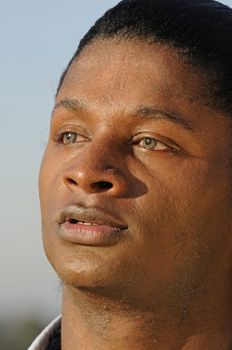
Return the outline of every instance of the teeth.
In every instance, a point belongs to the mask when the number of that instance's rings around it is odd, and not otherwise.
[[[72,224],[79,224],[88,226],[92,226],[95,225],[93,226],[99,225],[95,223],[91,223],[79,221],[76,219],[67,219],[69,220],[66,220]]]
[[[81,224],[88,226],[95,225],[96,225],[96,224],[84,222],[79,221],[78,223]]]

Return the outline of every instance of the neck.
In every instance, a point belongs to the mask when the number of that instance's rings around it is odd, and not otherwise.
[[[104,297],[100,297],[93,293],[85,292],[69,286],[64,286],[63,297],[62,322],[62,350],[117,350],[121,349],[126,350],[201,350],[209,349],[214,350],[230,350],[232,343],[232,335],[231,328],[232,324],[230,295],[226,295],[222,292],[221,298],[217,293],[217,298],[206,298],[196,305],[191,304],[191,308],[186,305],[176,306],[171,306],[170,301],[163,306],[160,303],[157,310],[146,310],[133,307],[127,304],[110,300]]]

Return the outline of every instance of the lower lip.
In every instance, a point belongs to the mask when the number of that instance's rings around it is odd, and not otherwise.
[[[68,242],[77,244],[81,245],[96,246],[110,246],[116,244],[120,239],[122,235],[123,229],[118,228],[109,226],[99,225],[72,224],[67,222],[61,225],[60,224],[59,234],[61,238]]]

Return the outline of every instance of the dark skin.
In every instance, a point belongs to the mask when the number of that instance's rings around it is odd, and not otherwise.
[[[173,48],[158,44],[150,45],[144,42],[132,42],[98,39],[83,51],[80,56],[71,66],[58,94],[52,117],[50,137],[41,168],[40,177],[40,191],[44,247],[49,260],[63,282],[62,333],[62,350],[139,350],[219,350],[228,350],[232,346],[231,283],[232,250],[231,121],[223,112],[214,109],[205,77],[181,59]],[[93,208],[114,218],[125,226],[115,242],[107,246],[70,243],[61,237],[57,217],[61,210],[71,204],[85,211]]]

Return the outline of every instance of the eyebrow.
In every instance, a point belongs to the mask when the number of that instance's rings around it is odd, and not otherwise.
[[[165,120],[179,125],[185,129],[192,131],[195,129],[190,121],[187,121],[187,118],[178,113],[163,108],[158,106],[138,106],[132,114],[135,116],[139,116],[146,119]],[[76,113],[80,111],[80,110],[85,111],[89,110],[88,106],[82,101],[78,99],[71,99],[65,98],[57,103],[54,108],[53,111],[60,107],[62,107],[71,112]]]
[[[66,109],[71,112],[77,112],[81,110],[87,110],[87,106],[86,105],[83,101],[76,99],[67,99],[67,98],[58,102],[55,106],[53,110],[55,110],[60,107],[64,107]]]
[[[193,125],[190,121],[187,121],[187,118],[178,113],[168,110],[168,109],[157,106],[147,107],[149,106],[142,106],[137,109],[135,114],[137,115],[137,114],[142,116],[146,118],[154,118],[157,120],[166,120],[179,125],[188,130],[193,131],[195,129]]]

